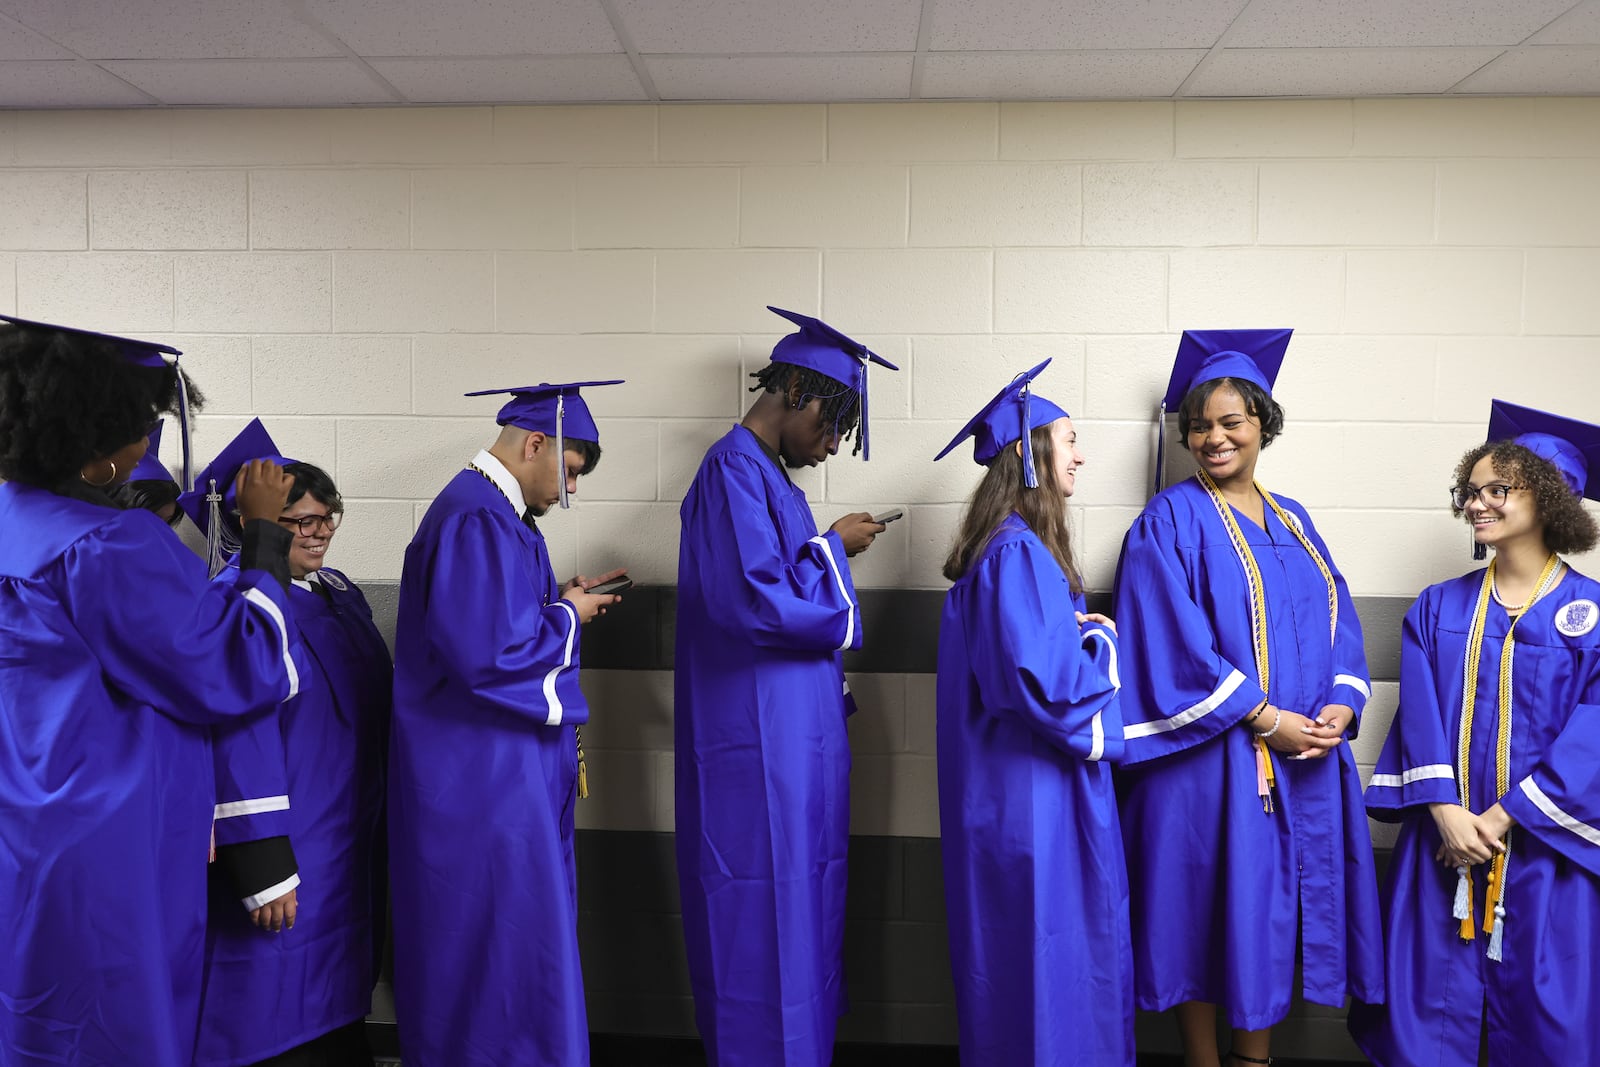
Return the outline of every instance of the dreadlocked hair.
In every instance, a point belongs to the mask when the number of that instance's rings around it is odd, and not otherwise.
[[[123,449],[147,434],[160,414],[176,412],[180,371],[171,366],[152,368],[129,363],[113,344],[103,340],[51,330],[17,326],[0,328],[0,477],[51,490],[75,478],[86,463]],[[204,401],[197,388],[189,387],[190,410],[198,410]]]
[[[819,372],[793,364],[769,362],[766,366],[749,376],[758,381],[748,392],[784,393],[797,384],[801,393],[799,407],[803,407],[812,397],[820,401],[819,421],[822,426],[835,428],[841,441],[851,436],[859,423],[859,396],[853,388]],[[852,456],[862,449],[860,435],[856,433]]]
[[[1031,444],[1038,485],[1030,490],[1025,485],[1022,458],[1015,447],[1005,447],[988,465],[984,477],[970,497],[942,572],[947,579],[957,581],[970,570],[1006,518],[1015,512],[1053,555],[1074,594],[1083,592],[1081,573],[1076,562],[1067,515],[1066,497],[1057,478],[1050,423],[1031,430]]]

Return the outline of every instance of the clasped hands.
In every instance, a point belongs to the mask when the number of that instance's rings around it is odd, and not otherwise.
[[[1496,803],[1481,814],[1475,814],[1457,803],[1435,803],[1428,806],[1442,840],[1434,858],[1445,866],[1453,868],[1468,867],[1486,862],[1505,849],[1503,839],[1515,823],[1500,803]]]
[[[1247,725],[1255,735],[1262,738],[1267,746],[1291,759],[1304,760],[1324,758],[1340,744],[1355,715],[1354,709],[1346,705],[1330,704],[1323,707],[1315,719],[1264,702],[1259,714],[1247,719]]]

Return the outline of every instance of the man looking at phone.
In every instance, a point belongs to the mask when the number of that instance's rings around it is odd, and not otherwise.
[[[507,1064],[578,1067],[590,1061],[576,927],[574,804],[584,787],[577,728],[589,715],[579,684],[579,628],[621,598],[589,589],[622,573],[558,584],[537,519],[569,498],[600,458],[599,433],[578,389],[618,382],[584,382],[467,394],[511,393],[498,415],[500,437],[453,478],[431,505],[406,553],[400,592],[389,797],[396,996],[402,1051],[408,1067],[502,1067]]]
[[[804,493],[785,470],[824,463],[855,430],[855,451],[868,452],[866,365],[895,366],[816,318],[771,308],[800,328],[779,341],[752,390],[761,392],[742,421],[708,450],[682,505],[675,677],[676,842],[684,928],[698,1024],[712,1067],[825,1067],[831,1061],[836,1020],[845,1009],[842,968],[850,758],[844,719],[853,708],[843,676],[841,651],[861,646],[861,619],[847,558],[865,550],[885,527],[866,513],[849,514],[819,535]]]

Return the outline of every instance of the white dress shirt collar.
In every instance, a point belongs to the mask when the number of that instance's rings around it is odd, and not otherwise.
[[[486,450],[481,450],[471,463],[489,477],[504,494],[513,507],[517,518],[520,522],[527,506],[521,487],[502,462]]]

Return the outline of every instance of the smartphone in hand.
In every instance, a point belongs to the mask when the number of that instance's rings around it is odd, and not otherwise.
[[[904,510],[897,508],[876,516],[871,517],[873,522],[881,524],[887,524],[899,519],[904,515]]]
[[[584,591],[593,595],[610,595],[620,593],[632,587],[632,579],[625,575],[588,588]]]

